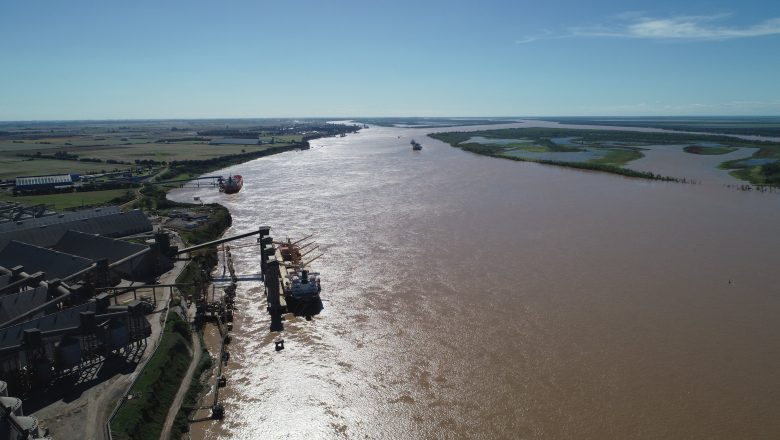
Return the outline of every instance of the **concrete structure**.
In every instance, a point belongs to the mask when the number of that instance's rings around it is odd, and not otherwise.
[[[0,439],[5,440],[27,440],[44,439],[48,438],[45,433],[40,432],[37,418],[28,416],[24,416],[22,408],[22,401],[15,397],[9,397],[7,383],[0,380]]]
[[[46,384],[55,377],[69,372],[83,363],[141,342],[151,334],[151,327],[144,315],[144,308],[140,301],[132,301],[126,305],[111,305],[109,295],[101,294],[89,302],[0,329],[0,377],[17,377],[26,376],[29,383],[36,384]]]

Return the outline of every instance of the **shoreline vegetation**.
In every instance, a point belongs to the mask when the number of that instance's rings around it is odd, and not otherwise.
[[[756,152],[750,158],[727,161],[719,165],[737,179],[745,180],[755,185],[777,185],[780,181],[780,144],[773,142],[746,140],[724,135],[693,135],[685,133],[666,133],[589,129],[547,128],[528,127],[484,130],[463,132],[438,132],[428,136],[469,152],[499,158],[611,173],[636,178],[684,183],[695,183],[691,180],[683,177],[675,177],[625,168],[628,163],[644,156],[643,152],[656,145],[679,146],[687,154],[721,155],[743,148],[755,148]]]
[[[582,125],[602,125],[624,127],[656,128],[677,131],[684,131],[701,132],[717,134],[774,137],[780,137],[780,117],[774,116],[755,116],[751,117],[546,117],[541,119],[560,123]]]

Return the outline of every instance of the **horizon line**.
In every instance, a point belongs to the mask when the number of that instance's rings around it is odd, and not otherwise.
[[[502,116],[495,115],[491,116],[290,116],[266,117],[262,116],[256,117],[172,117],[150,118],[108,118],[104,119],[92,118],[62,119],[21,119],[13,120],[0,119],[0,124],[15,123],[67,122],[135,122],[158,121],[217,121],[240,120],[289,120],[293,119],[312,120],[348,120],[371,119],[485,119],[532,119],[555,118],[584,118],[588,119],[605,118],[620,118],[624,119],[635,118],[738,118],[742,119],[757,118],[780,118],[780,114],[740,115],[736,114],[706,115],[681,114],[675,115],[572,115]]]

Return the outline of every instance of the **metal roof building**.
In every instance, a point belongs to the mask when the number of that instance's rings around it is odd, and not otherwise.
[[[16,293],[0,296],[0,323],[4,323],[13,318],[36,307],[40,306],[46,302],[48,295],[48,287],[39,287],[34,289],[30,289]],[[28,319],[34,319],[44,315],[44,309],[32,316]]]
[[[117,208],[106,208],[94,210],[87,210],[33,219],[17,222],[0,224],[0,247],[12,240],[15,240],[43,247],[52,247],[60,241],[69,229],[92,234],[98,234],[109,237],[120,237],[153,231],[152,224],[142,211],[138,210],[122,212]]]
[[[127,257],[142,251],[148,248],[148,246],[110,238],[95,234],[91,234],[73,230],[68,230],[52,249],[61,252],[78,256],[92,260],[108,259],[109,263],[113,263]]]
[[[16,177],[15,182],[15,187],[20,190],[40,188],[45,187],[68,186],[73,184],[74,180],[74,176],[70,174],[63,174],[61,175],[33,176]]]
[[[116,214],[122,211],[117,206],[110,207],[87,209],[69,212],[64,212],[54,216],[26,219],[15,222],[4,223],[0,224],[0,233],[56,224],[70,221]]]
[[[12,240],[0,248],[0,265],[8,268],[22,265],[27,273],[32,273],[40,271],[45,272],[47,279],[64,278],[92,266],[92,260],[43,248],[25,243]]]

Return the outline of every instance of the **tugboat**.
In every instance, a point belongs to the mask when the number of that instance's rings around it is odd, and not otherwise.
[[[240,191],[243,185],[243,180],[241,175],[230,175],[227,179],[221,178],[219,180],[219,188],[220,192],[224,192],[226,194],[232,194],[236,193]]]
[[[422,150],[422,145],[414,140],[411,140],[411,144],[413,152],[414,151],[418,151]]]

